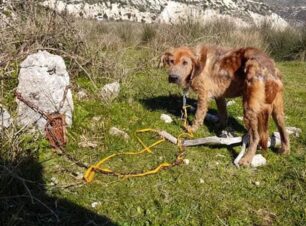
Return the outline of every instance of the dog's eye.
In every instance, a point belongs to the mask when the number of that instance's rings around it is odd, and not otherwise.
[[[169,61],[170,64],[174,64],[174,60],[172,59],[170,60]]]
[[[182,65],[187,65],[188,63],[188,62],[184,60],[182,63],[184,64]]]

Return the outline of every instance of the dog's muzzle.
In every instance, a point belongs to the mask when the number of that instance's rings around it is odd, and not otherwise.
[[[168,78],[169,83],[178,83],[179,80],[179,76],[178,76],[174,74],[170,74]]]

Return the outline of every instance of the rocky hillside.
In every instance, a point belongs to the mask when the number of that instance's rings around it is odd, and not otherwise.
[[[268,0],[266,1],[272,8],[272,9],[285,19],[290,22],[294,23],[295,24],[305,24],[306,20],[306,0],[289,0],[291,1],[285,0]]]
[[[156,22],[167,23],[177,23],[191,18],[196,20],[205,21],[214,20],[217,18],[226,18],[231,20],[240,25],[245,26],[249,24],[258,24],[265,20],[271,21],[275,26],[282,27],[286,26],[287,22],[275,12],[274,12],[272,7],[258,0],[177,0],[173,1],[161,0],[130,0],[126,1],[122,0],[47,0],[42,1],[42,5],[60,11],[64,11],[77,16],[88,18],[94,18],[100,20],[123,20],[150,23]]]

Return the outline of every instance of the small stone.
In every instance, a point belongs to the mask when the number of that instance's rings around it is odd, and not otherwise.
[[[115,82],[113,83],[107,84],[101,88],[103,89],[100,90],[100,94],[103,101],[107,103],[111,102],[116,98],[119,96],[120,89],[120,85],[119,82]]]
[[[130,139],[129,138],[129,135],[125,132],[115,127],[111,127],[109,131],[109,134],[115,136],[120,137],[126,140]]]
[[[58,180],[54,177],[51,178],[51,183],[49,184],[53,183],[53,185],[54,185],[58,184]]]
[[[83,174],[80,172],[76,172],[76,179],[78,180],[82,180],[83,178]]]
[[[96,148],[98,146],[96,142],[92,141],[89,141],[83,134],[81,137],[81,142],[78,143],[78,146],[84,148],[89,148],[87,147],[92,148]]]
[[[286,127],[286,129],[288,133],[288,134],[292,134],[296,137],[299,137],[302,132],[303,131],[299,128],[293,127]]]
[[[204,181],[201,177],[200,180],[200,184],[204,184]]]
[[[12,121],[11,117],[9,113],[5,108],[0,105],[0,132],[1,132],[3,128],[7,128],[11,125]]]
[[[87,147],[92,148],[96,148],[97,147],[97,143],[89,141],[84,141],[79,143],[78,142],[78,146],[84,148],[89,148]]]
[[[233,100],[231,100],[227,102],[227,106],[230,106],[235,104],[236,102]]]
[[[160,119],[164,121],[166,123],[171,123],[173,121],[171,117],[172,116],[170,116],[166,114],[161,114]]]
[[[260,154],[256,154],[253,158],[251,164],[251,166],[255,168],[261,166],[266,165],[266,161],[267,162],[265,158]]]
[[[254,183],[257,187],[258,185],[259,187],[260,183],[259,181],[255,181]]]
[[[91,119],[96,122],[97,122],[101,120],[101,116],[95,116]]]
[[[91,207],[94,208],[95,208],[100,205],[101,205],[101,202],[99,201],[97,202],[95,202],[91,203]]]
[[[185,165],[189,165],[190,161],[189,159],[184,159],[183,161]]]
[[[78,99],[81,100],[82,100],[88,97],[87,93],[83,90],[80,90],[77,94]]]
[[[224,130],[222,130],[220,135],[219,136],[219,137],[226,138],[232,138],[236,136],[230,131]]]

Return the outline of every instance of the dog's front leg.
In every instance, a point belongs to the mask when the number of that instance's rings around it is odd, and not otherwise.
[[[227,111],[227,107],[225,98],[218,98],[214,101],[216,101],[217,109],[218,109],[219,123],[218,127],[221,127],[218,129],[224,129],[227,125],[228,115]]]
[[[188,126],[187,129],[188,132],[196,132],[198,128],[202,125],[207,112],[207,108],[208,102],[207,94],[205,93],[206,94],[199,95],[197,104],[197,108],[195,116],[195,119],[192,125],[193,126]]]

